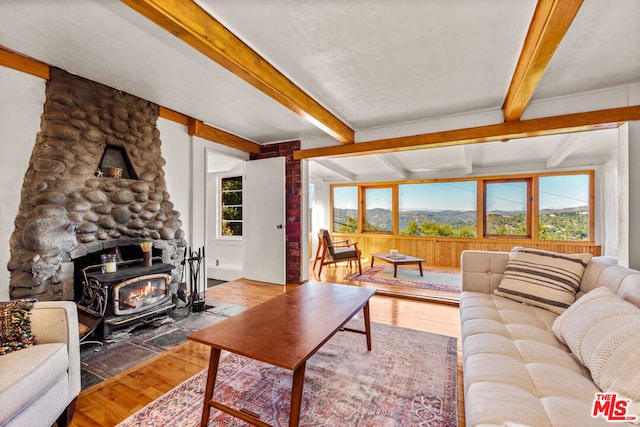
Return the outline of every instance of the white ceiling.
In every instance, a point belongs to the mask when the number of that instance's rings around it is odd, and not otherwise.
[[[536,4],[536,0],[242,0],[198,0],[196,2],[317,101],[356,131],[356,141],[365,141],[372,130],[395,129],[399,124],[474,111],[500,111]],[[316,127],[117,0],[0,1],[0,45],[81,76],[123,90],[258,143],[318,138],[321,145],[337,144]],[[410,179],[556,167],[579,167],[600,162],[617,152],[617,130],[582,133],[576,140],[567,135],[397,153],[323,160],[310,166],[312,176],[329,180]],[[534,101],[640,82],[640,2],[636,0],[586,0],[532,96]]]

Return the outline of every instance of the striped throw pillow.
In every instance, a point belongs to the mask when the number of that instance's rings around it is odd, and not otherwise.
[[[514,248],[511,252],[504,275],[494,294],[542,308],[560,314],[574,302],[576,293],[579,288],[586,267],[592,256],[591,254],[564,254],[534,249],[522,248]]]

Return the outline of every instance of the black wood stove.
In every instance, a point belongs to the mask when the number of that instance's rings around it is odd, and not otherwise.
[[[86,271],[83,283],[83,293],[84,305],[90,307],[95,314],[103,316],[102,331],[101,336],[105,337],[111,334],[114,330],[134,325],[158,316],[170,313],[174,306],[170,287],[171,277],[170,272],[174,265],[161,263],[157,263],[150,266],[132,265],[118,265],[118,271],[108,273],[99,271]]]

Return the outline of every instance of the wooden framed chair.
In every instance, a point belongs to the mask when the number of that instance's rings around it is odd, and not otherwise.
[[[321,229],[318,235],[319,239],[318,247],[313,267],[314,271],[319,260],[320,266],[318,273],[318,278],[320,276],[324,265],[333,264],[344,261],[348,261],[351,267],[351,261],[356,261],[359,269],[359,273],[362,274],[361,261],[361,252],[357,246],[357,242],[350,242],[347,238],[347,240],[332,242],[330,234],[327,229]]]

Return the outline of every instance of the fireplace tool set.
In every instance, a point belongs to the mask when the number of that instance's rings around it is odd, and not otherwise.
[[[203,246],[196,251],[192,251],[192,249],[185,250],[185,255],[182,263],[183,269],[181,282],[178,291],[178,297],[186,303],[189,308],[188,313],[195,312],[201,312],[210,307],[206,306],[204,297],[200,294],[200,286],[201,270],[203,267],[203,261],[205,257],[205,250]],[[189,264],[190,280],[189,294],[187,295],[183,288],[183,284],[186,289],[185,277],[186,275],[186,267],[187,263]]]

